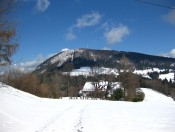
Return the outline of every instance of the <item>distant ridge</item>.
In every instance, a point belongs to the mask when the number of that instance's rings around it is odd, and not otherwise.
[[[143,70],[141,69],[151,68],[168,69],[173,69],[175,62],[175,58],[164,57],[134,52],[119,51],[113,50],[99,50],[82,48],[80,49],[70,50],[68,49],[64,50],[53,56],[48,59],[39,65],[34,72],[39,74],[47,72],[62,71],[69,71],[73,69],[78,69],[78,68],[86,66],[91,67],[96,66],[101,67],[116,68],[121,57],[124,55],[131,61],[134,63],[136,69]]]

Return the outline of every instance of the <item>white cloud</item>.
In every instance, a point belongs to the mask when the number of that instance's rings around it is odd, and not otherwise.
[[[77,38],[76,34],[74,32],[78,29],[88,27],[94,26],[98,24],[99,24],[99,23],[101,19],[101,14],[100,14],[97,12],[91,12],[91,13],[83,15],[76,20],[76,23],[69,28],[68,31],[65,36],[66,40],[73,40]]]
[[[72,40],[76,39],[76,35],[74,33],[72,29],[69,29],[69,30],[65,36],[66,38],[66,40]]]
[[[31,72],[35,70],[37,66],[43,62],[47,59],[54,55],[55,54],[51,54],[47,56],[39,55],[33,60],[28,61],[20,63],[14,64],[11,65],[4,68],[3,71],[7,71],[13,69],[17,69],[24,72]],[[0,72],[2,72],[1,70]]]
[[[173,25],[175,25],[175,9],[171,10],[170,11],[170,12],[162,17],[168,22]]]
[[[175,58],[175,49],[173,49],[167,53],[162,53],[159,55],[167,57],[171,57]]]
[[[171,57],[175,57],[175,49],[172,49],[169,54],[170,54]]]
[[[29,72],[35,70],[36,67],[48,58],[48,57],[49,56],[45,57],[41,55],[39,55],[36,59],[29,61],[25,62],[12,65],[11,68],[16,68],[21,70],[22,71]]]
[[[114,44],[122,41],[125,36],[129,34],[129,30],[127,26],[119,25],[120,26],[115,26],[107,30],[104,34],[104,35],[106,39],[109,44]]]
[[[86,27],[92,26],[96,25],[100,22],[101,16],[98,12],[91,12],[93,13],[86,14],[77,19],[75,27],[81,28]]]
[[[37,0],[37,2],[36,7],[37,11],[42,12],[46,11],[50,4],[50,1],[48,0]]]

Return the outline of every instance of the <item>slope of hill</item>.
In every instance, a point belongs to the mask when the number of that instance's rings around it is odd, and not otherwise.
[[[104,50],[84,49],[76,49],[74,50],[66,50],[62,51],[59,53],[48,59],[37,67],[35,71],[36,73],[40,73],[58,71],[70,71],[73,69],[78,69],[81,67],[86,67],[84,66],[91,67],[96,66],[101,67],[116,68],[121,57],[124,55],[130,60],[132,61],[137,69],[155,68],[164,69],[172,69],[174,66],[175,59],[174,58],[170,58],[157,56],[149,55],[133,52],[118,51],[110,50]]]
[[[3,132],[51,132],[55,131],[68,132],[110,132],[114,132],[118,131],[123,132],[132,132],[130,131],[139,132],[174,132],[175,128],[175,103],[172,99],[154,91],[150,89],[142,88],[145,94],[145,99],[143,102],[135,103],[131,102],[115,101],[89,100],[69,100],[68,98],[58,99],[50,99],[40,98],[4,85],[5,86],[0,86],[0,131]]]

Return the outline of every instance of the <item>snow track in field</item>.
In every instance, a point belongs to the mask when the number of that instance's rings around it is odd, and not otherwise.
[[[53,117],[42,126],[44,127],[42,127],[38,130],[35,132],[49,132],[58,131],[71,132],[73,130],[75,132],[82,132],[83,127],[82,126],[82,120],[81,120],[83,112],[88,104],[88,102],[86,105],[86,103],[82,105],[76,104],[75,104],[67,108],[62,111],[57,115],[56,115]]]

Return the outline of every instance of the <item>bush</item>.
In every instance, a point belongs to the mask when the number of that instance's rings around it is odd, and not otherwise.
[[[116,89],[113,93],[112,98],[112,100],[122,100],[123,98],[123,91],[120,87],[120,89]]]
[[[139,102],[144,100],[145,94],[144,95],[143,91],[138,91],[132,101],[135,102]]]

